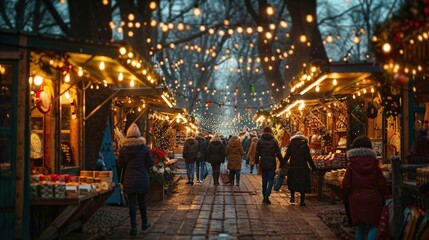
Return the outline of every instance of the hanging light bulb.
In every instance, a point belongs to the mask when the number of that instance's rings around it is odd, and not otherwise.
[[[134,79],[131,79],[130,84],[131,87],[134,87],[135,85]]]
[[[332,34],[328,34],[326,38],[326,40],[328,43],[332,43],[333,42],[333,38]]]
[[[353,39],[353,41],[355,44],[359,44],[360,43],[360,39],[358,35],[355,35]]]
[[[307,14],[306,16],[306,20],[308,23],[312,23],[314,19],[312,15],[311,14]]]
[[[320,90],[320,89],[319,85],[317,85],[315,90],[317,91],[315,92],[319,92]]]
[[[201,15],[201,11],[198,5],[195,5],[193,11],[194,16],[198,16],[197,17]]]
[[[268,5],[266,9],[266,12],[268,16],[272,16],[274,13],[274,8],[270,5]]]
[[[99,65],[99,69],[102,70],[106,69],[105,68],[105,64],[104,61],[101,61]]]
[[[34,83],[37,87],[38,86],[42,85],[43,81],[43,78],[41,76],[37,75],[34,77]]]
[[[70,81],[70,75],[68,72],[64,77],[64,81],[65,83],[69,83]]]
[[[151,10],[155,10],[157,8],[157,4],[156,1],[152,1],[149,3],[149,7]]]
[[[121,81],[123,80],[123,75],[121,71],[118,76],[118,80]]]
[[[80,66],[78,69],[78,76],[81,77],[83,76],[83,70]]]
[[[333,79],[333,82],[332,82],[334,86],[337,85],[337,80],[335,79]]]
[[[382,49],[384,53],[389,53],[391,50],[391,45],[389,43],[385,43],[382,45]]]

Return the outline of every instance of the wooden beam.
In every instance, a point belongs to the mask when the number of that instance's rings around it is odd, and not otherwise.
[[[46,7],[60,28],[64,33],[65,35],[70,36],[71,34],[70,30],[61,17],[54,6],[51,1],[47,0],[43,0],[43,2]]]

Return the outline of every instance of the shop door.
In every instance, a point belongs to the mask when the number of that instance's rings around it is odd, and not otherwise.
[[[13,62],[9,62],[0,61],[0,230],[2,239],[14,239],[15,219],[15,212],[16,174],[16,166],[15,162],[16,156],[16,138],[16,134],[17,92],[17,84],[18,64]]]

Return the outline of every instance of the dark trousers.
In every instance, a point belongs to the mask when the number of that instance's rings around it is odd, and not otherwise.
[[[219,184],[220,170],[220,165],[222,164],[217,163],[213,163],[211,164],[212,168],[213,176],[213,180],[214,184],[218,185]]]
[[[145,197],[145,193],[127,193],[128,197],[129,211],[131,226],[135,230],[137,225],[136,216],[136,203],[138,202],[139,207],[142,221],[142,225],[146,225],[148,223],[146,206]]]
[[[234,179],[236,180],[236,184],[239,184],[240,180],[240,172],[242,171],[238,170],[234,170],[230,169],[229,179],[231,184],[234,185]]]
[[[273,187],[275,172],[275,170],[269,170],[263,169],[262,172],[262,192],[264,197],[269,197],[271,193]]]

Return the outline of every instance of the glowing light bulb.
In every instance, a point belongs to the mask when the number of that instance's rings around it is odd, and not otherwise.
[[[34,83],[37,87],[38,86],[42,85],[43,81],[43,78],[41,76],[37,75],[34,77]]]
[[[123,75],[121,71],[118,76],[118,80],[121,81],[123,80]]]
[[[333,82],[332,82],[334,86],[337,85],[337,80],[335,79],[333,79]]]
[[[105,68],[105,64],[102,60],[102,62],[100,62],[99,67],[100,70],[104,70]]]

